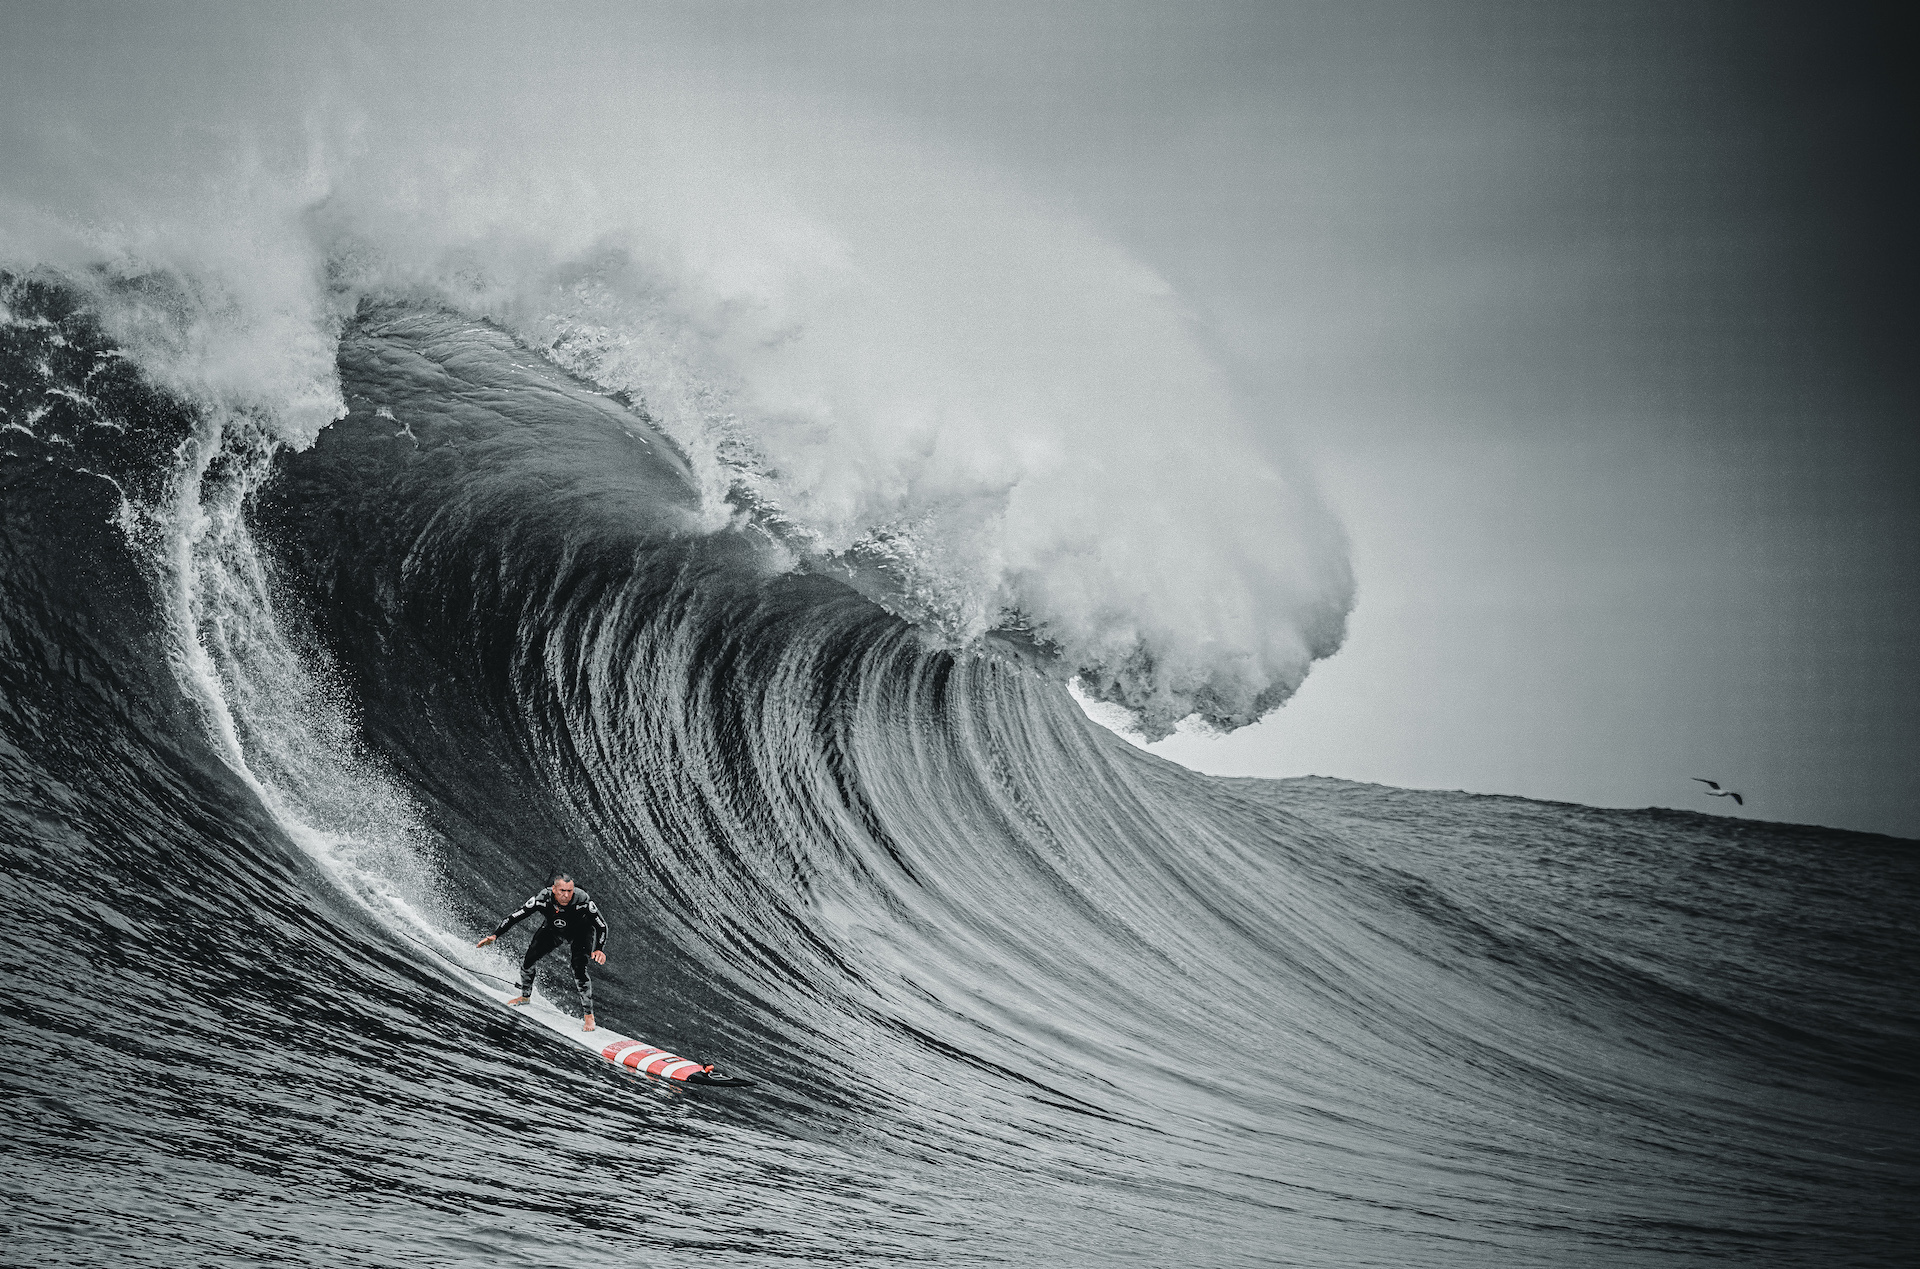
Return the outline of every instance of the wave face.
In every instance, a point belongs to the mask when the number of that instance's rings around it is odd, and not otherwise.
[[[8,888],[6,1233],[24,1261],[177,1265],[222,1259],[343,1264],[734,1263],[801,1257],[849,1263],[1456,1265],[1901,1263],[1915,1232],[1920,864],[1911,842],[1662,811],[1628,812],[1307,780],[1214,780],[1152,758],[1089,722],[1067,694],[1047,643],[1005,632],[962,645],[905,606],[888,560],[808,552],[802,529],[744,495],[716,531],[701,461],[659,416],[490,323],[425,302],[363,303],[338,333],[339,419],[299,449],[264,414],[155,380],[115,341],[93,284],[14,278],[5,292],[0,842]],[[669,1090],[558,1044],[483,998],[513,962],[470,944],[556,867],[574,872],[614,920],[599,996],[605,1024],[763,1081],[751,1092]],[[573,993],[551,966],[541,990],[564,1008]]]

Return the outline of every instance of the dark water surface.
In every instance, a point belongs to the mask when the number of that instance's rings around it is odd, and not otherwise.
[[[595,394],[495,330],[438,311],[364,310],[339,349],[351,413],[302,454],[276,447],[253,420],[186,406],[145,385],[61,288],[10,281],[0,345],[0,857],[5,858],[3,1243],[9,1264],[456,1264],[838,1263],[1435,1265],[1910,1264],[1920,1161],[1920,857],[1913,842],[1667,811],[1624,811],[1338,783],[1209,779],[1140,753],[1089,722],[1027,648],[950,652],[873,602],[884,582],[791,563],[766,520],[705,532],[685,462],[636,405]],[[507,1014],[474,988],[510,965],[468,945],[558,866],[573,871],[614,922],[599,994],[606,1025],[761,1079],[755,1090],[689,1090],[625,1074]],[[556,964],[542,990],[564,1008],[573,994]]]

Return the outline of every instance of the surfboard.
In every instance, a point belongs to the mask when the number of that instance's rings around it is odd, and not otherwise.
[[[661,1079],[706,1087],[755,1087],[757,1082],[747,1078],[720,1074],[711,1067],[679,1056],[643,1041],[600,1027],[590,1032],[581,1031],[579,1019],[563,1013],[537,998],[523,1006],[508,1006],[504,1003],[513,997],[495,993],[494,998],[511,1012],[597,1054],[617,1066]]]

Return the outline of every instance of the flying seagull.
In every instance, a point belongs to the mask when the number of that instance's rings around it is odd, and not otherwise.
[[[1732,797],[1737,805],[1744,806],[1744,800],[1740,792],[1730,791],[1722,791],[1720,784],[1715,781],[1699,777],[1691,778],[1708,786],[1708,790],[1704,791],[1707,796],[1724,797]]]

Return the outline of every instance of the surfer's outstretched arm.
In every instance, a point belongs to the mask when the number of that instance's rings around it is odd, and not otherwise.
[[[506,916],[494,930],[478,942],[475,946],[484,946],[494,941],[520,921],[540,910],[551,893],[548,889],[528,899],[522,906]]]

